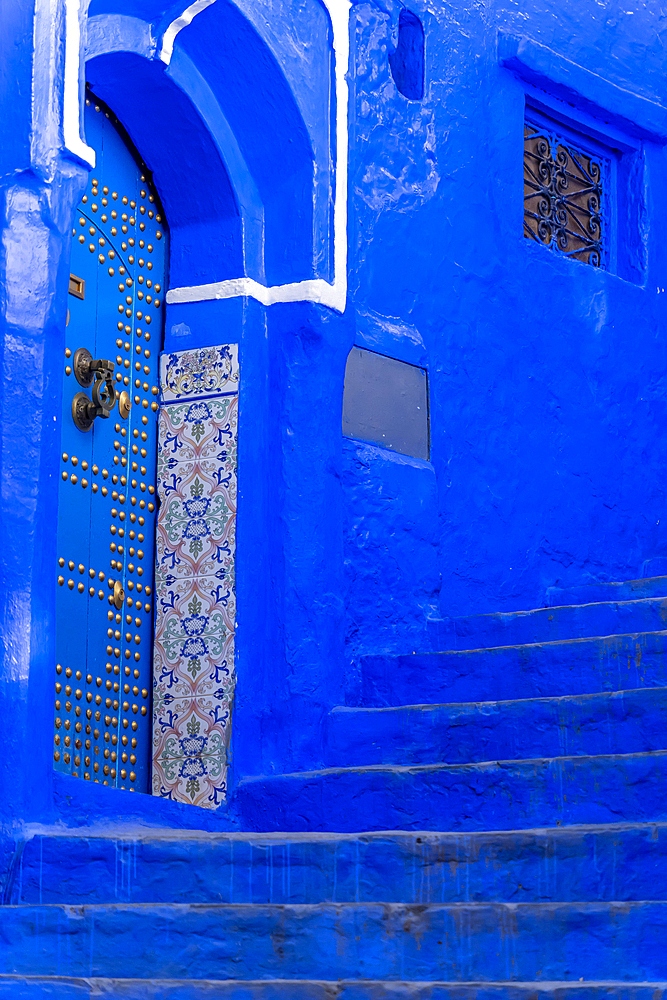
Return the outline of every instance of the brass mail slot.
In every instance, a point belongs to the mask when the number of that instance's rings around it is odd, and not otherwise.
[[[69,294],[83,300],[85,296],[85,279],[78,277],[74,274],[70,274],[69,283]]]

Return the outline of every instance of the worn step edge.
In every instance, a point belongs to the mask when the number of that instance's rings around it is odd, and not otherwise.
[[[391,904],[318,904],[311,906],[176,905],[50,906],[4,907],[2,924],[2,970],[13,974],[91,976],[102,978],[227,978],[255,980],[260,969],[263,978],[366,979],[425,982],[602,980],[663,981],[667,978],[667,902],[646,901],[627,903],[468,903],[422,906]]]
[[[481,634],[482,645],[487,646],[487,638],[497,631],[500,645],[504,633],[520,633],[511,642],[538,642],[577,638],[593,638],[599,635],[601,628],[612,626],[612,634],[628,632],[628,628],[639,631],[652,630],[666,622],[667,596],[640,597],[624,600],[591,601],[581,604],[575,603],[507,612],[491,612],[458,616],[450,619],[443,619],[439,629],[437,620],[430,622],[430,629],[436,641],[440,630],[445,641],[454,641],[458,650],[465,648],[457,643],[474,641],[478,630]],[[520,634],[531,630],[545,634],[522,638]],[[615,618],[619,618],[618,629],[613,626]],[[572,634],[563,634],[572,629]]]
[[[424,703],[511,700],[519,691],[531,697],[552,697],[562,695],[592,693],[602,690],[663,686],[667,679],[667,630],[631,632],[542,642],[489,646],[465,650],[441,650],[436,652],[403,654],[363,654],[355,662],[346,693],[345,703],[351,706],[366,707],[397,706],[411,701]]]
[[[121,826],[79,827],[47,826],[35,823],[25,827],[26,842],[38,837],[48,837],[57,840],[94,840],[127,845],[134,843],[207,841],[212,844],[238,842],[261,846],[276,844],[353,842],[378,840],[385,837],[413,839],[422,836],[432,838],[479,838],[500,836],[527,835],[569,836],[579,834],[607,834],[611,836],[628,831],[654,830],[667,832],[667,820],[629,820],[612,823],[574,823],[565,827],[544,825],[503,829],[472,830],[464,835],[452,830],[385,830],[325,831],[281,830],[216,831],[210,834],[207,830],[180,830],[169,827],[129,827]],[[264,776],[260,775],[253,779],[240,780],[261,780]],[[297,770],[296,775],[305,773]]]
[[[622,698],[629,695],[640,694],[644,695],[650,692],[667,692],[667,686],[622,689],[611,691],[589,692],[579,694],[544,696],[537,696],[525,698],[501,699],[492,699],[485,701],[465,702],[461,701],[445,702],[420,702],[401,705],[377,706],[334,706],[329,715],[349,713],[350,715],[380,713],[390,714],[405,711],[426,711],[466,709],[476,707],[483,709],[487,706],[506,706],[528,704],[573,703],[585,700]]]
[[[6,887],[5,901],[13,904],[135,902],[266,903],[363,902],[441,903],[459,901],[570,901],[627,901],[658,893],[667,899],[667,823],[558,827],[542,830],[458,833],[405,833],[250,835],[202,840],[173,838],[142,840],[37,835],[15,849],[20,855],[13,884]]]
[[[358,658],[360,662],[389,661],[403,660],[408,661],[442,657],[462,660],[476,654],[510,650],[527,651],[542,649],[549,651],[557,648],[572,649],[583,647],[587,644],[607,642],[611,640],[624,641],[667,637],[667,629],[661,630],[635,631],[551,640],[539,642],[501,644],[492,646],[483,646],[466,649],[447,649],[418,653],[363,653]]]
[[[239,781],[239,787],[258,782],[278,781],[297,778],[315,778],[332,774],[377,773],[381,772],[394,773],[417,773],[433,771],[456,771],[485,769],[498,767],[507,768],[518,765],[550,764],[561,761],[566,762],[573,761],[580,765],[588,761],[594,762],[607,760],[611,761],[641,759],[667,759],[667,749],[640,753],[585,755],[569,755],[513,759],[493,759],[484,761],[454,764],[440,763],[405,765],[394,765],[382,764],[324,768],[307,771],[268,775],[246,776]]]
[[[335,706],[326,719],[324,749],[326,766],[345,766],[352,760],[357,764],[426,764],[432,761],[460,763],[488,760],[489,750],[493,759],[526,759],[532,756],[573,755],[584,756],[610,752],[623,753],[651,752],[667,748],[667,686],[580,694],[467,702],[449,702],[385,706]]]
[[[412,839],[422,835],[429,838],[482,838],[494,836],[528,835],[532,834],[554,836],[597,833],[614,836],[624,831],[667,830],[667,821],[622,821],[615,823],[584,823],[561,826],[537,826],[529,828],[476,830],[463,834],[446,830],[394,830],[380,831],[373,829],[352,832],[266,831],[222,831],[180,830],[167,827],[151,828],[118,825],[68,828],[61,826],[46,826],[42,824],[31,824],[24,829],[26,842],[38,837],[69,840],[120,842],[124,844],[170,841],[176,842],[203,841],[215,843],[239,842],[263,846],[279,843],[335,843],[341,841],[375,840],[388,837]]]
[[[342,1000],[399,1000],[413,997],[422,1000],[505,1000],[532,1000],[539,997],[550,998],[570,997],[623,1000],[663,1000],[663,993],[667,993],[667,982],[633,983],[617,980],[578,982],[565,981],[545,982],[516,982],[510,981],[449,983],[440,981],[408,982],[381,980],[239,980],[127,979],[21,976],[0,974],[0,996],[18,1000],[31,1000],[47,996],[53,1000],[83,1000],[106,997],[110,1000],[177,1000],[214,1000],[219,997],[235,1000]]]
[[[414,829],[422,828],[459,830],[528,827],[547,825],[662,820],[667,819],[667,751],[640,754],[579,756],[457,764],[350,767],[243,779],[235,789],[236,807],[246,828],[281,830],[287,825],[307,830]]]
[[[513,649],[520,650],[538,648],[551,649],[557,647],[571,648],[588,643],[604,642],[610,640],[636,640],[641,638],[658,637],[667,637],[667,629],[660,630],[643,630],[597,635],[523,643],[510,643],[456,650],[438,650],[431,652],[416,654],[412,654],[413,657],[435,657],[439,656],[464,657],[470,654]],[[362,655],[362,660],[411,658],[409,654],[367,654]]]
[[[662,992],[667,990],[667,982],[631,983],[622,981],[556,982],[513,982],[509,981],[448,983],[444,982],[395,982],[384,980],[247,980],[156,980],[10,976],[0,974],[0,996],[10,997],[14,1000],[27,1000],[46,995],[56,1000],[73,1000],[106,997],[110,1000],[187,1000],[201,997],[213,1000],[217,997],[237,997],[241,1000],[263,1000],[287,995],[288,1000],[344,1000],[416,997],[431,1000],[441,997],[452,1000],[484,1000],[488,997],[500,1000],[522,998],[569,996],[642,1000],[662,1000]]]
[[[586,603],[603,602],[606,595],[612,600],[617,599],[625,594],[630,595],[639,592],[651,591],[645,595],[658,597],[667,596],[667,576],[658,575],[623,581],[597,582],[593,581],[567,587],[548,587],[546,594],[547,601],[564,599],[566,605],[577,604],[577,597],[584,598],[578,603]]]
[[[624,598],[612,597],[608,600],[592,600],[581,603],[567,603],[543,607],[535,607],[513,611],[484,612],[441,619],[444,621],[451,621],[456,622],[477,619],[490,619],[495,618],[510,619],[538,613],[547,614],[555,610],[575,609],[580,610],[588,607],[619,606],[667,601],[667,577],[663,577],[666,582],[664,595],[649,596],[633,598]],[[438,622],[440,619],[431,619]]]

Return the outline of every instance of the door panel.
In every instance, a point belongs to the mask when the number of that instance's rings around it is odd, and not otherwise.
[[[85,111],[86,139],[96,152],[96,164],[74,219],[70,287],[61,425],[62,452],[57,535],[58,544],[54,756],[56,769],[84,778],[138,791],[148,791],[150,780],[154,546],[155,531],[158,361],[162,335],[166,242],[163,214],[149,178],[109,109],[89,94]],[[97,414],[89,430],[80,429],[73,418],[72,401],[78,392],[92,399],[94,387],[78,384],[74,362],[77,348],[86,348],[94,358],[112,362],[115,403],[107,418]]]

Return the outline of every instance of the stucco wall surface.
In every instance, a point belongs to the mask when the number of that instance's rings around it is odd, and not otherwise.
[[[663,95],[660,43],[665,13],[653,3],[628,13],[621,5],[563,4],[475,5],[447,10],[417,6],[426,31],[426,91],[423,103],[406,101],[395,89],[383,52],[391,48],[391,19],[370,5],[356,6],[352,18],[354,65],[351,171],[352,200],[350,297],[353,303],[419,330],[428,360],[431,395],[432,462],[437,476],[440,519],[427,515],[439,553],[443,615],[542,606],[547,586],[578,581],[588,574],[606,580],[640,575],[643,560],[664,551],[661,427],[664,419],[663,252],[659,222],[663,212],[664,125],[638,144],[632,195],[636,200],[635,266],[631,281],[561,257],[522,237],[522,134],[525,94],[536,97],[539,90],[499,63],[498,30],[547,46],[539,94],[555,100],[582,128],[628,138],[635,94],[656,106]],[[391,559],[393,526],[375,548],[378,562]],[[568,90],[559,60],[569,60],[591,74],[571,72]],[[366,547],[350,541],[349,561],[368,559]],[[361,494],[347,489],[348,504],[357,511]]]

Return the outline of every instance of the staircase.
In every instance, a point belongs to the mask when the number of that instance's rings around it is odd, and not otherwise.
[[[479,615],[433,624],[434,640],[445,652],[362,658],[348,704],[330,712],[325,735],[325,769],[304,773],[246,778],[239,784],[233,804],[242,834],[163,830],[38,830],[15,846],[0,927],[0,998],[224,998],[235,1000],[517,1000],[660,999],[667,990],[667,654],[667,577],[550,593],[555,607],[511,614]]]

